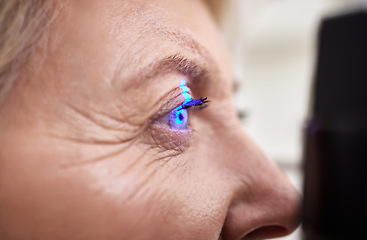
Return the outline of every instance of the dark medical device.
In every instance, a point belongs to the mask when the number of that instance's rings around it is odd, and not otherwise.
[[[348,240],[367,239],[367,11],[360,9],[345,14],[327,18],[322,21],[319,31],[317,63],[315,71],[313,90],[313,102],[311,106],[311,116],[305,131],[304,166],[305,179],[304,186],[303,223],[303,240]]]

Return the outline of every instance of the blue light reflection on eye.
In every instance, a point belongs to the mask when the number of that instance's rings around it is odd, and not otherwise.
[[[182,90],[182,94],[185,98],[185,102],[183,103],[186,103],[190,101],[191,99],[191,95],[187,92],[189,91],[185,80],[182,80],[181,83],[180,87]]]
[[[173,125],[171,122],[171,126],[174,128],[179,129],[185,129],[187,128],[188,116],[187,109],[181,109],[182,105],[173,110],[174,114],[174,121]],[[185,100],[183,104],[187,103],[187,102],[191,101],[192,97],[191,96],[188,92],[189,92],[186,82],[183,80],[181,82],[180,89],[182,89],[182,95],[184,96]]]

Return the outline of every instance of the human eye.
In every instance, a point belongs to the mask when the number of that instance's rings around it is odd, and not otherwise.
[[[181,81],[181,83],[180,88],[182,92],[181,93],[185,100],[184,101],[181,105],[172,110],[167,114],[158,120],[157,122],[161,124],[165,124],[166,125],[172,129],[177,130],[186,130],[188,129],[188,125],[189,115],[188,110],[190,107],[201,106],[206,103],[208,102],[206,98],[193,99],[189,93],[188,88],[185,81]]]
[[[195,115],[194,108],[201,109],[206,106],[207,98],[194,99],[191,95],[185,81],[182,81],[180,86],[176,88],[168,95],[170,99],[164,100],[165,104],[163,104],[153,117],[147,129],[144,141],[155,149],[157,147],[162,150],[174,150],[173,155],[184,151],[189,146],[192,139],[192,129],[190,125],[190,117]]]

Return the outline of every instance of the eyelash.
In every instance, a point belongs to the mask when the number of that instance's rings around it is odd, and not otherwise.
[[[191,107],[200,106],[201,106],[200,109],[204,108],[208,105],[205,105],[210,101],[206,99],[208,98],[207,97],[203,98],[203,97],[200,98],[195,100],[195,99],[190,100],[189,102],[185,103],[180,106],[181,109],[187,109]]]

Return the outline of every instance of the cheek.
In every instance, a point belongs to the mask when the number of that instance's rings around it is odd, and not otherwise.
[[[119,221],[123,229],[128,229],[132,237],[140,236],[140,239],[213,239],[219,236],[226,212],[227,206],[226,202],[223,198],[223,191],[224,184],[220,183],[221,179],[217,178],[214,170],[207,171],[208,167],[206,163],[196,159],[197,152],[191,152],[189,148],[187,151],[177,156],[168,159],[158,160],[152,163],[151,161],[157,157],[151,151],[145,152],[144,157],[137,160],[141,163],[144,162],[149,164],[136,164],[121,176],[111,180],[111,185],[121,186],[121,194],[109,194],[108,198],[113,199],[114,205],[118,209],[124,209],[119,216]]]
[[[2,184],[1,190],[5,191],[0,200],[2,216],[0,216],[0,237],[6,236],[12,239],[26,239],[34,237],[38,239],[134,239],[152,239],[149,237],[161,234],[156,229],[163,229],[160,225],[162,213],[166,210],[161,206],[157,205],[157,196],[141,191],[130,190],[143,187],[136,185],[134,180],[141,180],[130,176],[116,178],[116,171],[112,168],[105,169],[100,163],[98,175],[92,168],[68,170],[60,170],[46,166],[25,166],[23,170],[17,169],[19,176],[15,177],[8,174],[1,176]],[[7,173],[14,172],[6,169]],[[108,171],[110,176],[106,177]],[[38,168],[42,170],[34,170]],[[157,191],[152,189],[149,191]]]
[[[103,199],[107,204],[111,208],[109,212],[115,212],[117,215],[114,221],[118,223],[113,230],[119,235],[122,234],[130,239],[213,239],[219,235],[224,220],[226,205],[220,200],[221,196],[215,182],[215,178],[200,173],[200,169],[192,169],[189,163],[183,164],[177,161],[192,161],[193,159],[189,156],[169,159],[168,162],[160,162],[156,166],[148,165],[132,167],[129,171],[122,176],[110,179],[108,186],[101,187]],[[120,188],[120,191],[112,190],[114,188]],[[106,177],[102,177],[105,184],[106,184]],[[200,166],[195,164],[192,167]],[[140,161],[145,161],[145,159],[140,159]],[[109,188],[109,192],[105,190]]]
[[[171,216],[173,221],[180,225],[175,228],[181,230],[179,235],[174,239],[216,239],[219,235],[226,216],[228,205],[227,197],[225,193],[226,185],[221,177],[219,176],[218,171],[208,159],[201,159],[196,156],[200,155],[198,151],[201,151],[202,146],[197,145],[197,147],[191,147],[177,159],[174,159],[185,163],[184,167],[181,166],[172,174],[166,179],[167,191],[174,193],[175,201],[175,213]]]
[[[204,169],[208,167],[196,158],[197,153],[188,151],[173,158],[151,161],[161,154],[130,147],[128,151],[122,151],[117,154],[97,161],[71,165],[57,164],[65,161],[54,157],[63,155],[51,150],[49,155],[44,151],[33,149],[23,153],[14,154],[8,157],[18,161],[6,161],[10,163],[2,169],[4,174],[0,178],[0,205],[2,213],[0,217],[0,235],[10,236],[16,239],[25,239],[35,235],[43,239],[70,239],[204,239],[211,239],[218,234],[224,221],[222,211],[225,207],[219,200],[219,191],[216,187],[217,180]],[[97,153],[80,148],[80,152],[88,152],[91,156]],[[98,155],[104,152],[99,150]]]

